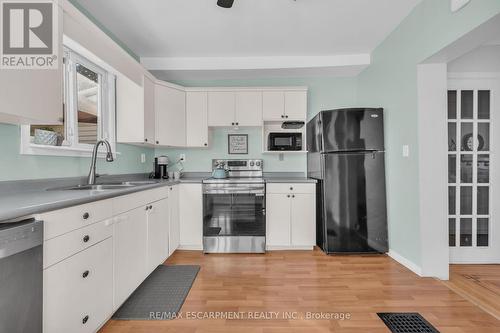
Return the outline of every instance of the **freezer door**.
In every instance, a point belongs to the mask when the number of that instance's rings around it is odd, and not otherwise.
[[[306,127],[307,147],[307,151],[311,153],[317,153],[322,152],[322,136],[321,115],[321,111],[312,119],[307,123]]]
[[[322,133],[323,137],[322,151],[325,152],[368,150],[384,151],[383,109],[355,108],[357,109],[341,109],[321,112]]]
[[[363,253],[376,252],[383,253],[388,251],[387,230],[385,180],[384,152],[374,152],[372,153],[345,153],[323,154],[324,172],[323,193],[323,222],[325,226],[325,248],[327,253]]]

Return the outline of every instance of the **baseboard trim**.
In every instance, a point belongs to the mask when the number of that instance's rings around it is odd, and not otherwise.
[[[203,246],[199,245],[179,245],[178,250],[194,250],[199,251],[203,250]]]
[[[388,253],[389,256],[393,259],[413,272],[419,276],[422,276],[422,268],[410,260],[401,255],[395,251],[391,249],[390,249]]]
[[[295,250],[307,250],[312,251],[314,248],[314,246],[310,245],[309,246],[305,245],[306,246],[266,246],[266,250],[269,251],[276,251]]]

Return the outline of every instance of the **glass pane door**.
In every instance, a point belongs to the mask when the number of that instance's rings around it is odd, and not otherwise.
[[[448,91],[448,185],[449,201],[448,214],[449,244],[450,248],[486,248],[490,246],[491,240],[490,232],[491,228],[490,209],[490,124],[491,90],[457,89]]]
[[[204,194],[204,220],[203,225],[204,229],[203,236],[265,236],[265,218],[264,214],[265,200],[264,195],[252,194],[240,194],[227,193],[211,194]]]

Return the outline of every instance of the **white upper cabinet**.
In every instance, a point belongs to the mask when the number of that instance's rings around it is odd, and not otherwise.
[[[284,95],[285,117],[288,120],[306,120],[307,114],[307,91],[285,91]]]
[[[284,120],[284,91],[263,91],[263,119],[268,121],[277,120]]]
[[[26,69],[0,69],[0,122],[4,123],[21,124],[62,124],[63,120],[63,69],[62,60],[63,56],[62,35],[62,29],[59,29],[59,34],[54,43],[57,43],[59,53],[57,59],[58,65],[57,69],[38,69],[34,70]],[[62,9],[56,6],[59,17],[59,22],[62,22]]]
[[[156,124],[156,144],[168,146],[182,147],[186,145],[186,94],[184,90],[179,89],[168,86],[158,82],[155,87],[155,102]]]
[[[144,143],[146,138],[145,129],[145,89],[124,75],[117,75],[116,80],[116,112],[117,134],[117,141],[124,143]],[[146,83],[146,76],[144,79],[144,83]]]
[[[154,96],[155,88],[155,81],[147,76],[144,76],[144,143],[155,144],[155,126],[156,122],[155,109],[155,100]]]
[[[266,121],[299,120],[306,120],[307,114],[307,90],[278,90],[274,91],[263,91],[263,119]]]
[[[234,112],[235,114],[235,96],[234,92],[230,91],[222,91],[218,92],[208,92],[208,126],[235,126]]]
[[[235,93],[235,119],[236,125],[241,126],[262,126],[263,121],[262,116],[262,91],[243,91]]]
[[[194,92],[188,91],[186,94],[186,146],[191,147],[204,147],[208,146],[208,92]]]

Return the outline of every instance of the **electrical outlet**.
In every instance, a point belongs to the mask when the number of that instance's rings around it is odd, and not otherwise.
[[[181,162],[185,162],[186,160],[186,155],[184,154],[180,154],[179,159]]]
[[[141,163],[145,163],[146,162],[146,158],[145,153],[141,153],[140,157]]]
[[[402,148],[402,156],[405,157],[409,157],[410,153],[409,145],[403,145]]]

